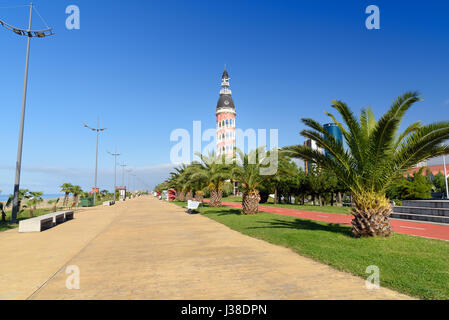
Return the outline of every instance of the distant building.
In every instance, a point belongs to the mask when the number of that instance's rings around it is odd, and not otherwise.
[[[428,166],[428,164],[427,160],[420,162],[417,164],[413,166],[413,168],[417,168],[426,167]]]
[[[217,155],[233,156],[233,152],[235,145],[235,130],[236,126],[235,123],[236,113],[231,91],[229,81],[230,79],[227,71],[225,70],[222,76],[222,87],[216,109],[216,147]]]
[[[324,124],[323,126],[329,135],[333,136],[337,143],[342,144],[343,144],[343,136],[341,131],[337,124],[333,123],[328,123],[330,124]],[[329,155],[327,151],[325,149],[325,153],[326,157],[329,157]]]
[[[444,176],[444,167],[441,163],[440,165],[436,165],[426,166],[426,169],[422,171],[424,175],[429,175],[429,177],[432,181],[433,179],[433,177],[439,173],[442,173]],[[420,170],[421,167],[418,167],[416,166],[414,167],[408,171],[406,175],[412,175]],[[449,164],[446,164],[446,171],[448,174],[449,176]]]
[[[312,150],[316,150],[321,153],[323,152],[322,148],[321,148],[315,143],[317,142],[307,137],[305,137],[305,140],[304,145],[312,149]],[[312,162],[305,160],[304,163],[304,169],[306,174],[307,174],[314,169],[313,168],[314,164]]]

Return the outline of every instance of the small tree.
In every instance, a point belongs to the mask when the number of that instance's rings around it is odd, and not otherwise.
[[[77,185],[73,186],[72,185],[71,192],[73,194],[74,200],[74,206],[78,206],[79,198],[83,191],[81,187]]]
[[[261,175],[261,169],[265,164],[265,154],[264,147],[260,147],[257,149],[245,154],[241,151],[237,150],[239,157],[239,164],[232,169],[232,175],[235,180],[239,182],[239,188],[243,193],[242,204],[243,214],[248,215],[257,214],[260,200],[259,187],[263,181],[269,178],[268,176]]]
[[[202,177],[206,182],[208,188],[210,192],[210,207],[222,207],[222,195],[223,185],[226,180],[230,179],[230,172],[231,166],[228,164],[226,164],[225,156],[217,156],[215,152],[211,152],[207,157],[199,153],[195,154],[200,157],[202,161],[201,165],[195,168],[195,170],[192,174],[191,178],[196,179]]]
[[[64,196],[63,206],[66,207],[67,207],[68,199],[69,195],[72,191],[73,185],[69,183],[65,183],[59,188],[61,188],[61,192],[64,192],[65,195]]]
[[[30,217],[33,217],[34,215],[34,211],[35,211],[38,204],[43,202],[42,196],[43,194],[43,192],[31,192],[29,193],[31,197],[28,201],[28,203],[30,211]]]
[[[354,204],[352,211],[354,218],[352,222],[355,237],[368,236],[388,236],[392,234],[389,217],[392,212],[392,208],[389,200],[386,196],[386,191],[397,176],[401,176],[414,165],[429,158],[449,153],[449,146],[443,143],[449,139],[449,121],[438,122],[427,125],[422,125],[418,122],[411,124],[403,132],[399,131],[401,122],[405,114],[415,102],[422,100],[416,92],[408,92],[397,98],[387,112],[377,121],[368,109],[363,109],[358,120],[347,105],[340,101],[333,101],[333,106],[339,113],[345,123],[340,123],[332,114],[328,114],[341,131],[348,147],[346,150],[320,123],[312,119],[302,119],[305,125],[311,129],[301,131],[302,135],[314,140],[318,145],[326,150],[329,156],[324,155],[318,151],[303,145],[293,146],[286,148],[295,157],[314,162],[321,168],[334,172],[340,181],[351,191]]]
[[[60,199],[61,198],[56,198],[58,199],[48,201],[48,204],[53,205],[52,208],[53,208],[53,212],[56,212],[57,210],[57,204],[59,203]]]

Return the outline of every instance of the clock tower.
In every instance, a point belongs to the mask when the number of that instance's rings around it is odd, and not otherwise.
[[[222,76],[222,80],[220,94],[216,109],[216,125],[217,123],[216,132],[217,132],[216,139],[216,149],[217,155],[233,156],[233,150],[235,146],[235,121],[236,115],[235,106],[232,97],[232,93],[228,86],[230,86],[229,81],[230,79],[227,71],[225,69]]]

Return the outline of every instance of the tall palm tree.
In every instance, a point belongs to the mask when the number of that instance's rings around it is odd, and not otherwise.
[[[64,194],[63,206],[66,207],[67,207],[67,204],[69,195],[72,191],[73,185],[69,183],[65,183],[59,188],[61,188],[61,192],[64,192],[65,196]]]
[[[194,171],[191,176],[191,179],[204,179],[210,192],[210,201],[209,205],[212,207],[222,207],[222,193],[224,182],[230,178],[230,172],[231,166],[226,163],[224,156],[217,156],[214,151],[205,156],[199,153],[195,153],[202,161],[199,166],[194,167]]]
[[[239,165],[232,168],[232,175],[235,180],[239,182],[239,188],[243,193],[242,204],[243,214],[249,215],[252,214],[257,214],[259,205],[260,197],[258,188],[262,182],[270,177],[259,173],[264,164],[265,156],[264,147],[259,147],[258,149],[250,151],[249,154],[244,154],[241,150],[237,150],[237,154],[239,155]]]
[[[20,189],[18,199],[19,199],[18,204],[19,212],[20,214],[23,210],[22,209],[22,201],[31,197],[28,189]],[[6,208],[10,207],[13,202],[14,198],[14,195],[10,195],[5,205]]]
[[[388,111],[377,121],[369,110],[363,109],[358,120],[344,102],[334,100],[332,107],[336,109],[344,121],[344,125],[338,121],[332,114],[327,113],[341,130],[347,145],[347,149],[331,135],[317,122],[311,119],[302,119],[303,123],[311,129],[302,130],[301,134],[316,141],[319,146],[327,150],[329,156],[324,155],[318,151],[302,145],[287,147],[287,151],[292,156],[314,162],[320,167],[335,173],[337,177],[352,193],[354,205],[352,212],[354,218],[352,222],[355,237],[368,236],[389,236],[392,232],[389,219],[392,209],[390,202],[386,195],[386,190],[397,177],[405,174],[407,170],[416,164],[429,158],[449,153],[449,146],[443,143],[449,138],[449,121],[437,122],[427,125],[422,125],[418,122],[410,125],[403,132],[399,132],[400,125],[404,115],[413,104],[421,100],[417,92],[407,92],[396,99]]]
[[[76,186],[72,186],[71,191],[72,195],[73,193],[74,201],[73,200],[75,208],[77,206],[79,201],[79,197],[83,192],[82,188],[78,185],[74,185]]]

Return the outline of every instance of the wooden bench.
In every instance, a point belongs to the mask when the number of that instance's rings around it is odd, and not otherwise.
[[[61,211],[59,212],[51,213],[37,217],[19,221],[19,233],[37,232],[41,232],[59,224],[63,223],[68,220],[72,220],[74,217],[74,211]]]
[[[200,204],[200,202],[196,201],[188,200],[187,205],[187,213],[191,214],[197,212],[197,210]]]

